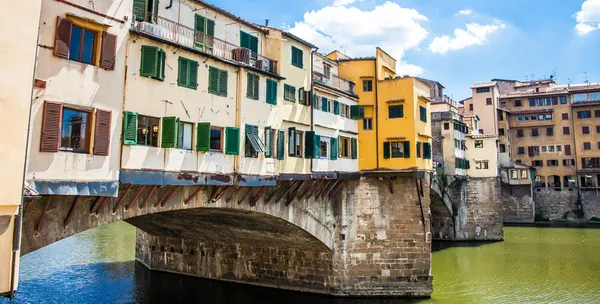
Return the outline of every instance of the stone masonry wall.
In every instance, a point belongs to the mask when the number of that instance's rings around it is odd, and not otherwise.
[[[529,185],[509,185],[503,184],[501,191],[502,195],[501,196],[503,216],[503,223],[533,223],[535,219],[535,206],[533,198],[531,196]]]
[[[600,222],[600,193],[596,191],[581,191],[581,201],[584,213],[584,218],[588,221],[596,222]]]
[[[455,187],[449,188],[454,206],[455,212],[454,211],[455,240],[476,240],[480,241],[503,240],[503,235],[502,212],[500,204],[501,199],[500,188],[500,181],[496,178],[471,178],[466,182],[457,183]]]
[[[577,205],[578,197],[577,191],[571,191],[567,190],[557,191],[553,189],[534,189],[535,213],[536,221],[546,221],[577,220],[577,210],[579,209]]]
[[[430,296],[432,289],[432,277],[430,273],[431,257],[431,243],[429,205],[429,185],[422,179],[422,194],[418,189],[413,178],[398,177],[390,181],[364,177],[359,181],[347,181],[327,205],[330,210],[323,210],[327,214],[332,214],[332,220],[325,223],[333,234],[333,250],[326,247],[305,246],[301,241],[294,245],[288,241],[287,245],[273,246],[271,242],[237,242],[233,239],[226,242],[152,235],[143,231],[138,231],[136,254],[137,259],[152,269],[211,278],[289,289],[324,293],[341,296]]]

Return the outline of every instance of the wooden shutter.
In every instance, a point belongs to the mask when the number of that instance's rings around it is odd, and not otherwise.
[[[137,21],[143,21],[145,20],[146,12],[146,0],[133,0],[133,12]]]
[[[162,137],[161,146],[163,148],[176,148],[178,128],[177,123],[177,118],[172,116],[170,117],[162,117],[162,128],[161,139]]]
[[[166,58],[166,54],[164,50],[160,49],[158,58],[159,60],[158,69],[159,67],[158,75],[158,79],[162,81],[164,81],[165,77],[165,72]]]
[[[416,157],[419,158],[421,157],[421,142],[417,142],[416,145]]]
[[[259,98],[259,77],[258,75],[254,75],[253,80],[253,92],[252,92],[255,99],[258,100]]]
[[[358,146],[357,139],[355,138],[351,138],[351,158],[353,159],[357,159],[358,150]]]
[[[198,32],[205,33],[205,24],[206,18],[197,14],[195,14],[195,20],[194,29]]]
[[[209,69],[209,84],[208,88],[209,92],[214,94],[218,94],[219,75],[219,71],[218,69],[211,66]]]
[[[272,157],[274,151],[272,151],[272,135],[271,128],[269,127],[265,127],[265,137],[264,135],[265,141],[265,146],[266,148],[265,153],[265,157]]]
[[[430,143],[423,143],[424,154],[424,158],[427,159],[431,159],[432,156],[431,145]]]
[[[333,137],[331,138],[330,139],[330,151],[331,149],[330,155],[330,159],[333,160],[337,160],[338,158],[338,139]]]
[[[247,73],[247,97],[249,98],[253,98],[253,90],[252,86],[254,85],[253,78],[253,74],[249,73]]]
[[[188,82],[188,60],[182,57],[179,57],[178,62],[178,84],[179,86],[183,86],[185,87],[189,85]]]
[[[207,19],[207,25],[206,34],[211,37],[213,37],[215,34],[215,21],[210,19]]]
[[[384,142],[383,145],[383,155],[384,159],[389,159],[390,157],[390,153],[391,147],[390,142]]]
[[[258,54],[258,38],[254,36],[250,36],[250,51],[251,49],[254,53]]]
[[[103,31],[102,33],[102,37],[101,54],[99,64],[100,67],[105,69],[114,70],[115,66],[116,54],[117,48],[117,36]]]
[[[336,99],[334,102],[334,114],[339,115],[340,113],[340,104]]]
[[[403,141],[404,151],[404,158],[410,158],[410,143],[409,141],[405,141],[404,143]]]
[[[245,48],[250,49],[250,35],[242,31],[240,31],[240,47],[241,47]]]
[[[55,40],[54,55],[58,57],[68,59],[69,56],[70,42],[72,26],[72,22],[69,20],[61,17],[57,17],[57,23],[55,36]]]
[[[315,158],[315,132],[313,131],[306,131],[305,134],[305,158]]]
[[[219,70],[219,95],[223,96],[227,96],[227,90],[228,72],[225,70]]]
[[[320,136],[316,134],[314,136],[314,156],[315,158],[319,158],[321,157],[320,152]]]
[[[359,115],[358,119],[363,119],[364,117],[364,107],[362,106],[358,106],[359,111]]]
[[[138,118],[138,114],[134,112],[128,112],[124,112],[123,125],[123,144],[128,145],[137,145],[137,134]]]
[[[350,108],[350,115],[351,119],[359,119],[360,115],[359,105],[351,105]]]
[[[105,110],[98,109],[97,108],[95,118],[94,142],[93,153],[94,155],[109,156],[110,137],[111,125],[112,112]]]
[[[226,129],[226,144],[225,153],[228,155],[238,155],[239,153],[239,142],[240,132],[238,128],[228,127]]]
[[[141,56],[140,75],[147,77],[154,77],[154,78],[158,77],[158,64],[157,66],[159,48],[154,46],[142,46],[141,52]]]
[[[284,149],[285,141],[285,132],[282,130],[278,130],[277,143],[277,158],[278,160],[282,160],[284,159],[285,147]]]
[[[295,129],[294,127],[290,127],[289,129],[288,127],[288,154],[291,156],[295,156]]]
[[[210,149],[210,136],[211,130],[210,123],[198,123],[197,125],[197,129],[196,150],[199,151],[209,151]]]
[[[327,99],[328,98],[322,97],[321,100],[321,110],[325,112],[327,112],[328,111],[328,107],[329,103]]]
[[[193,89],[197,89],[198,84],[197,79],[198,81],[198,63],[195,61],[190,61],[188,62],[189,68],[189,80],[188,87],[192,88]]]
[[[42,122],[40,146],[40,152],[58,152],[59,148],[62,116],[62,103],[57,102],[45,101],[44,106],[42,117]]]

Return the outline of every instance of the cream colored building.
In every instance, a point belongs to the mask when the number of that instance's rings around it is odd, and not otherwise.
[[[19,210],[22,203],[25,162],[27,142],[27,129],[31,100],[31,88],[33,84],[41,0],[31,0],[7,4],[0,16],[0,35],[1,49],[0,70],[8,72],[0,75],[0,103],[3,107],[0,111],[0,124],[3,130],[9,130],[0,137],[0,164],[4,173],[0,177],[0,295],[12,296],[17,287],[18,277],[20,239],[15,239],[15,229],[19,230],[17,218],[21,216]]]
[[[464,113],[471,114],[476,113],[481,120],[481,122],[478,130],[480,134],[497,134],[498,117],[497,112],[499,96],[499,92],[498,87],[495,81],[490,82],[479,83],[472,86],[472,98],[468,99],[464,101]]]

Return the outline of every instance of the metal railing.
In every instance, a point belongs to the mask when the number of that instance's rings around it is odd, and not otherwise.
[[[152,13],[145,11],[134,9],[133,15],[132,30],[175,43],[185,47],[192,48],[218,57],[262,70],[266,72],[277,73],[277,61],[268,58],[258,54],[250,50],[209,35]]]
[[[314,67],[313,70],[314,78],[315,82],[332,87],[336,88],[354,95],[355,94],[354,87],[354,83],[350,81],[340,77],[332,73],[326,73],[323,69],[318,67]]]

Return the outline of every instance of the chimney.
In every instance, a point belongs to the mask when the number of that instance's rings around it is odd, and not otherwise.
[[[265,19],[265,26],[268,26],[269,24],[269,19]]]

